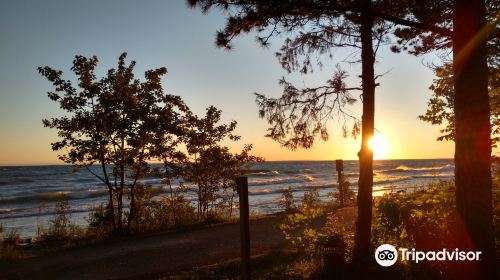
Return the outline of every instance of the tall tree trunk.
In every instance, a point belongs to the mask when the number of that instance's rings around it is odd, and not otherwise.
[[[464,266],[464,273],[471,273],[464,277],[479,278],[476,273],[480,272],[485,279],[494,277],[495,263],[494,238],[492,220],[492,190],[491,167],[491,138],[490,113],[487,80],[487,59],[486,34],[480,34],[486,25],[484,0],[456,0],[454,8],[454,21],[453,58],[455,97],[455,166],[456,198],[457,208],[464,224],[463,243],[459,245],[469,249],[482,251],[482,260],[479,266],[473,267]]]
[[[363,112],[362,121],[362,138],[361,149],[358,154],[360,171],[358,186],[358,214],[356,224],[356,228],[354,250],[354,259],[361,267],[361,271],[366,270],[370,255],[371,226],[372,212],[372,197],[373,175],[373,153],[368,144],[374,133],[375,85],[374,68],[374,56],[372,38],[372,29],[373,23],[371,11],[371,0],[360,0],[362,11],[361,18],[361,33],[362,51],[361,55],[362,61]]]
[[[133,183],[130,186],[130,202],[128,220],[127,227],[127,231],[130,232],[131,226],[133,222],[134,217],[135,213],[135,187],[137,183],[137,181],[141,173],[142,166],[143,160],[143,156],[144,148],[141,152],[141,156],[139,158],[139,163],[137,167],[136,174],[135,174]]]
[[[101,162],[101,166],[106,184],[108,188],[109,200],[109,205],[108,205],[111,217],[112,223],[113,231],[116,231],[116,224],[114,207],[113,194],[113,188],[109,180],[109,176],[108,176],[105,162],[103,157],[102,156]],[[101,154],[103,154],[103,150],[101,147]]]
[[[123,192],[125,184],[125,168],[124,166],[120,166],[120,186],[118,189],[117,194],[118,214],[118,224],[119,234],[123,234],[122,229],[123,231]]]

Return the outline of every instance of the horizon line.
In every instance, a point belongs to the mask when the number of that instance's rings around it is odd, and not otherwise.
[[[0,163],[0,167],[26,167],[49,166],[73,166],[73,164],[65,163],[22,163],[16,164],[18,163],[8,163],[4,164]],[[374,161],[386,161],[407,160],[452,160],[455,158],[392,158],[390,159],[374,159]],[[307,159],[303,160],[299,159],[294,159],[290,160],[266,160],[263,162],[321,162],[334,161],[338,159],[321,160]],[[342,159],[345,161],[359,161],[359,159]],[[149,162],[152,164],[162,164],[159,162]]]

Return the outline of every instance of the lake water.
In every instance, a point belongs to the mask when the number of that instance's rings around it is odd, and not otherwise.
[[[62,193],[68,197],[71,208],[71,216],[73,221],[81,225],[85,225],[89,209],[107,200],[107,188],[91,174],[85,170],[74,173],[72,166],[58,165],[52,166],[30,166],[0,167],[0,222],[6,230],[15,230],[25,238],[36,234],[37,225],[46,225],[47,221],[53,217],[55,205],[59,200]],[[283,190],[289,187],[293,190],[295,199],[302,197],[303,193],[313,187],[317,187],[322,199],[328,199],[328,193],[335,190],[337,181],[337,173],[335,169],[335,161],[286,161],[282,162],[266,162],[254,164],[251,169],[255,170],[249,174],[249,197],[251,212],[258,213],[272,213],[280,210],[278,204]],[[386,192],[423,187],[429,183],[453,178],[454,166],[452,159],[433,159],[431,160],[379,160],[374,162],[374,195],[378,196]],[[359,170],[357,161],[344,161],[344,172],[352,187],[356,192]],[[143,182],[158,187],[162,187],[160,178],[145,178]],[[165,187],[165,196],[169,190]]]

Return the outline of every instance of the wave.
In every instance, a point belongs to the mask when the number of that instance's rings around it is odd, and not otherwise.
[[[454,176],[454,174],[450,173],[441,173],[437,174],[428,174],[416,175],[412,177],[415,179],[442,179],[453,178]]]
[[[267,176],[286,175],[303,175],[304,171],[309,171],[312,169],[300,169],[296,170],[251,170],[247,172],[246,171],[246,175],[251,176]]]
[[[454,165],[450,164],[446,164],[446,165],[439,166],[425,167],[409,167],[405,165],[400,165],[393,169],[383,170],[379,172],[383,173],[402,172],[422,171],[431,171],[449,169],[454,168]]]
[[[25,218],[30,217],[51,216],[55,215],[59,212],[53,207],[40,210],[38,208],[34,209],[13,209],[9,212],[5,213],[0,212],[0,220],[11,219]],[[72,207],[66,211],[67,214],[78,213],[83,213],[90,212],[95,205],[86,205],[78,207]]]
[[[108,195],[108,190],[100,190],[90,189],[89,191],[88,189],[87,196],[88,198],[92,198],[104,196]]]
[[[0,215],[4,214],[8,214],[14,211],[16,209],[12,208],[0,208]]]
[[[66,192],[60,191],[58,192],[44,193],[32,195],[21,196],[17,196],[6,198],[0,199],[0,205],[4,204],[19,203],[43,202],[55,201],[59,201],[63,199],[65,197],[70,197],[71,192]]]
[[[85,192],[75,192],[63,191],[43,193],[31,195],[17,196],[5,198],[0,199],[0,205],[19,203],[27,204],[28,203],[54,202],[61,201],[65,199],[72,200],[78,199],[93,198],[107,195],[107,190],[89,190]]]
[[[318,188],[322,188],[336,186],[336,180],[332,179],[325,180],[320,177],[317,180],[313,175],[307,174],[300,174],[292,177],[251,178],[250,177],[249,184],[252,187],[258,187],[254,190],[250,190],[251,195],[260,195],[277,193],[281,192],[291,184],[294,190],[301,191],[311,188],[311,183],[315,182],[319,183]],[[91,199],[108,196],[108,189],[88,189],[83,191],[64,191],[48,192],[26,195],[22,195],[0,198],[0,206],[5,205],[5,208],[0,208],[0,214],[8,213],[11,206],[17,204],[27,204],[49,202],[57,202],[64,199],[73,200]],[[454,176],[452,173],[440,173],[436,174],[430,173],[402,176],[376,176],[374,179],[374,184],[378,185],[423,179],[446,179]],[[152,190],[155,196],[164,193],[168,193],[171,191],[162,187],[154,187]],[[357,182],[351,181],[351,187],[355,188]],[[271,187],[263,190],[258,189],[262,186],[267,186]],[[420,170],[429,170],[420,168]],[[437,170],[435,167],[433,170]]]
[[[246,171],[246,175],[254,177],[265,176],[275,176],[281,174],[280,171],[276,170],[251,170],[247,172]]]
[[[392,176],[388,177],[384,176],[377,178],[377,175],[374,179],[374,184],[383,184],[400,182],[407,181],[413,181],[421,179],[448,179],[453,177],[455,175],[452,173],[435,173],[437,174],[429,173],[423,173],[425,174],[421,174],[402,176]]]
[[[394,183],[403,181],[410,180],[414,178],[414,176],[400,176],[402,177],[388,178],[387,177],[381,178],[374,178],[373,184],[381,184]]]
[[[268,185],[285,184],[293,184],[311,182],[315,180],[315,179],[312,175],[306,174],[300,174],[300,175],[293,177],[275,177],[267,179],[258,179],[250,178],[249,183],[249,185],[256,186]]]
[[[249,189],[249,194],[252,195],[263,195],[276,194],[280,194],[284,191],[288,189],[288,187],[276,188],[277,187],[273,188],[259,189],[255,190]],[[312,188],[323,189],[328,188],[332,188],[336,186],[336,184],[326,184],[324,185],[303,185],[305,186],[291,188],[292,192],[303,192],[311,190]]]

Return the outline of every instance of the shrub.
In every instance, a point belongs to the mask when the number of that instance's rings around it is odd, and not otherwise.
[[[342,207],[346,205],[350,205],[354,203],[356,198],[354,191],[350,188],[351,184],[350,183],[344,175],[342,173],[339,180],[338,191],[333,194],[334,199],[339,203],[340,207]]]
[[[196,209],[191,205],[190,201],[185,198],[182,194],[176,193],[170,197],[164,197],[161,201],[165,206],[167,213],[171,213],[170,217],[170,224],[175,227],[189,225],[194,223],[198,220],[197,217]]]
[[[134,218],[131,224],[129,225],[131,230],[135,232],[145,232],[153,230],[159,228],[159,224],[162,222],[161,219],[157,219],[154,214],[154,209],[157,203],[157,202],[152,199],[156,194],[155,189],[148,185],[137,185],[136,188],[134,206],[135,209]]]
[[[110,212],[110,208],[106,203],[102,203],[92,208],[87,218],[88,226],[87,232],[87,236],[95,240],[102,240],[108,237],[112,233],[113,229],[112,220],[112,216]]]
[[[430,184],[427,189],[418,191],[411,193],[393,193],[387,194],[380,198],[376,204],[377,206],[376,217],[374,221],[374,239],[380,242],[406,247],[414,245],[423,250],[429,250],[437,248],[450,248],[459,241],[454,239],[454,227],[456,227],[457,219],[455,208],[454,183],[447,181],[443,181],[436,184]]]
[[[324,223],[325,211],[325,207],[320,204],[318,190],[314,188],[304,194],[301,206],[291,213],[285,216],[284,220],[279,226],[286,238],[302,254],[299,260],[289,265],[289,274],[302,277],[323,279],[325,277],[331,277],[333,271],[335,271],[335,275],[341,275],[345,269],[345,265],[352,247],[352,233],[349,233],[346,229],[338,227],[339,221],[333,216],[327,216],[326,223]]]
[[[284,189],[280,200],[279,202],[279,206],[284,209],[286,213],[289,213],[294,211],[295,205],[293,193],[291,187],[287,187],[289,188]]]
[[[279,225],[280,230],[282,231],[286,239],[290,241],[293,246],[302,250],[307,254],[312,256],[316,254],[318,242],[322,235],[316,228],[314,221],[324,214],[323,207],[318,206],[319,196],[316,189],[312,189],[304,194],[301,207],[295,212],[285,216],[283,223]]]
[[[84,231],[79,227],[71,222],[70,206],[66,196],[61,196],[61,201],[56,204],[56,214],[53,219],[50,220],[48,229],[39,228],[39,233],[38,240],[41,242],[69,242],[84,238]]]
[[[445,248],[458,248],[467,244],[457,232],[461,232],[461,222],[455,207],[455,187],[453,181],[444,181],[430,185],[426,189],[410,193],[403,192],[386,194],[376,202],[376,215],[372,225],[374,247],[387,243],[399,247],[414,248],[424,251],[436,251]],[[435,277],[441,275],[451,275],[458,276],[451,273],[456,270],[454,266],[461,265],[455,262],[437,262],[427,263],[422,262],[418,264],[412,263],[406,263],[406,274],[413,274],[414,278],[427,277]],[[493,187],[494,223],[498,249],[498,239],[500,231],[500,213],[498,204],[500,197],[498,178],[495,178]]]
[[[170,195],[161,196],[157,199],[153,199],[161,190],[152,188],[151,186],[141,186],[137,188],[136,197],[136,202],[135,206],[136,210],[136,216],[130,228],[135,232],[144,232],[189,225],[196,223],[198,221],[197,217],[196,210],[187,199],[182,194],[187,190],[181,186],[174,190],[172,190]]]
[[[20,245],[21,241],[19,234],[14,230],[9,231],[5,233],[3,233],[3,225],[0,231],[3,235],[0,239],[0,260],[9,260],[22,258],[25,254]]]

